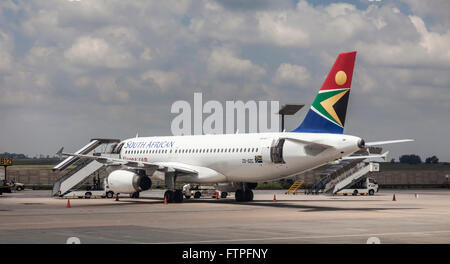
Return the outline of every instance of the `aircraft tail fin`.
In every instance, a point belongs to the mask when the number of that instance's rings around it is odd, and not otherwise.
[[[356,54],[356,51],[352,51],[339,54],[333,66],[321,88],[310,109],[305,118],[298,128],[297,128],[291,132],[321,133],[329,133],[342,134],[344,127],[346,114],[350,91]]]

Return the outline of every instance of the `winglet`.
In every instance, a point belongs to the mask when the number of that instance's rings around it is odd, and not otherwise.
[[[387,156],[389,153],[389,151],[387,151],[381,155],[381,157],[385,162],[387,160]]]
[[[62,156],[64,147],[62,147],[59,151],[58,150],[56,154],[61,160]]]

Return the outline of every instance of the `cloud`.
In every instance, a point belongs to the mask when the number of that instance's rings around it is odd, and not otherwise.
[[[447,151],[437,139],[450,132],[450,126],[445,122],[449,109],[450,24],[446,0],[437,0],[429,3],[417,0],[405,0],[400,3],[388,1],[377,3],[346,1],[264,1],[98,1],[20,0],[0,2],[0,102],[1,122],[11,124],[1,132],[12,140],[0,142],[0,148],[13,152],[38,153],[51,153],[62,144],[75,149],[94,136],[125,138],[134,135],[138,129],[141,135],[165,135],[170,133],[170,105],[177,100],[191,100],[194,92],[204,92],[204,100],[278,100],[282,103],[311,103],[338,53],[353,50],[358,52],[345,132],[376,140],[407,136],[418,139],[415,151],[428,155],[434,152],[450,160]],[[285,122],[287,127],[296,127],[305,111]],[[393,153],[409,149],[393,146]],[[70,140],[64,135],[78,131]],[[438,124],[440,129],[428,130]],[[39,142],[29,140],[38,136]]]
[[[255,65],[249,60],[238,58],[231,50],[224,48],[214,48],[209,56],[208,61],[208,71],[213,74],[220,78],[244,78],[259,79],[266,72],[263,68],[257,65]]]
[[[103,67],[120,69],[121,68],[127,68],[132,66],[135,60],[133,56],[129,52],[113,47],[107,42],[104,39],[87,36],[81,37],[64,53],[64,57],[72,63],[77,64],[82,66]]]
[[[181,79],[176,72],[168,72],[157,70],[149,70],[147,71],[141,75],[141,79],[144,81],[153,81],[162,92],[166,92],[171,89],[179,89],[181,84]]]
[[[11,38],[6,34],[0,30],[0,73],[6,73],[12,70],[13,58],[11,54],[13,47],[13,42]]]
[[[283,84],[300,85],[300,86],[304,84],[304,82],[310,78],[310,73],[307,68],[297,65],[293,65],[286,63],[282,63],[278,68],[273,79],[274,83],[281,85]]]

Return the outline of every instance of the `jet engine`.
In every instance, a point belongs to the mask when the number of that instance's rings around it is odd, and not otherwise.
[[[124,170],[115,170],[109,174],[108,178],[108,182],[109,188],[116,193],[133,193],[143,191],[150,189],[152,183],[149,177],[146,176],[145,173],[141,174],[132,171]]]

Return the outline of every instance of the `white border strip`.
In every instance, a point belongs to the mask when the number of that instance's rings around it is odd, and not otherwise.
[[[351,88],[342,88],[338,89],[331,89],[323,90],[319,90],[319,94],[320,93],[335,91],[339,91],[348,90]]]

